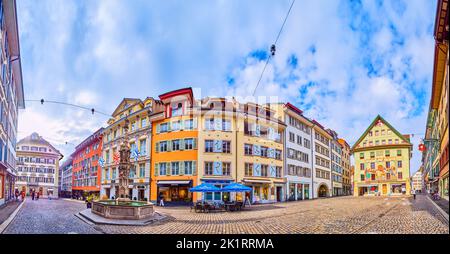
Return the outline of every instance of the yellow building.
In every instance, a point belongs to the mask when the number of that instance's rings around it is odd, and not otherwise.
[[[151,147],[152,137],[151,133],[152,127],[150,116],[162,111],[163,107],[160,102],[149,97],[143,100],[132,98],[124,98],[112,114],[112,118],[108,120],[108,125],[103,132],[103,143],[102,150],[104,162],[102,169],[100,194],[101,198],[117,198],[116,193],[118,193],[118,161],[114,161],[114,157],[118,155],[124,132],[125,119],[129,120],[128,136],[129,134],[129,144],[132,150],[138,149],[139,153],[137,157],[130,160],[133,164],[130,170],[130,177],[133,183],[129,187],[129,198],[139,200],[149,200],[150,196],[150,187]]]
[[[236,117],[236,102],[232,102],[228,101],[224,98],[206,98],[199,101],[200,106],[199,117],[198,150],[198,164],[201,170],[198,173],[199,184],[204,183],[214,184],[216,187],[221,188],[232,182],[236,182],[237,176],[237,147],[236,142],[237,138]],[[217,192],[213,193],[205,193],[204,199],[210,201],[226,201],[230,199],[230,194],[225,192]],[[199,194],[198,198],[202,198],[202,194]],[[238,198],[241,198],[238,194]]]
[[[254,203],[261,203],[283,201],[285,196],[284,159],[284,144],[284,132],[286,125],[279,119],[275,117],[277,112],[269,107],[260,105],[253,103],[239,104],[236,110],[237,119],[237,181],[242,183],[252,188],[252,192],[248,197]]]
[[[211,183],[220,188],[232,182],[236,182],[252,187],[252,192],[246,193],[248,199],[253,203],[262,203],[282,201],[285,195],[285,181],[283,171],[283,134],[285,126],[275,115],[276,111],[264,106],[252,103],[238,103],[235,99],[227,100],[223,98],[205,98],[198,103],[200,108],[199,121],[198,147],[199,183]],[[235,194],[216,192],[218,193],[205,193],[204,200],[225,201]],[[237,193],[235,199],[240,200],[244,199],[241,193]],[[200,193],[198,198],[202,197]]]
[[[342,146],[343,147],[342,152],[342,160],[341,160],[343,172],[342,174],[343,180],[343,194],[346,195],[351,195],[351,180],[350,176],[351,172],[351,163],[350,159],[351,149],[349,145],[344,139],[341,138],[337,140]]]
[[[409,139],[409,135],[402,135],[384,119],[378,115],[358,140],[352,147],[352,151],[355,160],[354,181],[354,196],[377,195],[409,195],[411,186],[410,183],[410,159],[412,155],[412,145]]]

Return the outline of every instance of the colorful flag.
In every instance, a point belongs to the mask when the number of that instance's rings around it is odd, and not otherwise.
[[[140,155],[140,153],[138,149],[136,148],[138,147],[133,147],[131,151],[131,158],[137,160]]]
[[[113,162],[116,164],[118,164],[120,160],[120,156],[119,152],[116,152],[113,156]]]
[[[98,164],[101,165],[99,166],[103,168],[104,166],[105,160],[102,158],[101,157],[98,161]]]

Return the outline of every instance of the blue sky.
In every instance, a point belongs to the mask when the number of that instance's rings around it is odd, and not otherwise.
[[[247,96],[251,94],[258,80],[270,47],[275,39],[291,1],[254,0],[250,1],[225,0],[159,1],[136,0],[122,1],[109,0],[99,1],[77,0],[20,0],[18,10],[22,64],[26,99],[47,99],[74,103],[111,113],[123,97],[155,97],[169,90],[189,86],[196,88],[195,96]],[[305,111],[305,115],[336,131],[352,145],[379,113],[402,133],[423,134],[431,89],[434,44],[433,33],[436,1],[419,0],[363,1],[340,1],[336,0],[300,1],[295,4],[277,45],[277,54],[269,63],[256,95],[276,96],[283,101],[289,101]],[[71,153],[75,145],[100,127],[106,125],[106,117],[66,107],[27,102],[26,109],[20,111],[19,126],[19,139],[36,130],[67,155]],[[416,171],[420,163],[420,156],[417,149],[420,134],[413,137],[414,151],[411,172]]]

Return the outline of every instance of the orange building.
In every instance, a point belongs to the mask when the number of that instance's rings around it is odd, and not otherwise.
[[[99,195],[100,191],[101,177],[101,169],[97,162],[102,155],[102,144],[103,128],[101,128],[82,142],[75,148],[75,152],[71,155],[73,159],[73,171],[72,175],[73,179],[72,184],[72,195],[76,197],[82,196],[85,193]]]
[[[162,112],[156,113],[150,116],[152,124],[152,142],[151,193],[150,200],[153,202],[158,202],[162,196],[165,202],[177,202],[182,203],[196,200],[196,193],[190,193],[188,189],[197,185],[197,158],[198,154],[197,149],[198,138],[196,110],[194,105],[195,103],[192,90],[191,88],[185,88],[166,93],[158,96],[166,109]]]

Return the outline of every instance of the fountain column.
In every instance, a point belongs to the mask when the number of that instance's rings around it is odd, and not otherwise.
[[[130,200],[128,187],[129,185],[130,160],[130,155],[131,153],[128,141],[129,140],[128,136],[129,120],[125,119],[123,140],[119,151],[120,155],[120,159],[118,168],[119,172],[119,192],[117,196],[119,200],[127,201]]]

